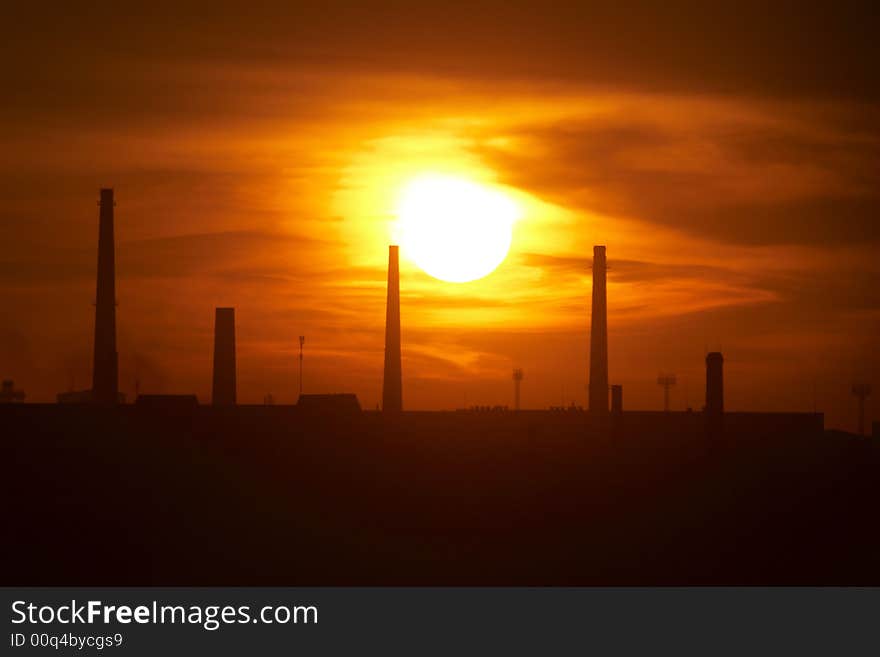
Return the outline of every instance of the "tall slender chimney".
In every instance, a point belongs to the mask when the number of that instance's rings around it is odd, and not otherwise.
[[[118,359],[116,341],[116,324],[114,220],[114,201],[112,189],[100,189],[100,198],[97,284],[96,297],[92,396],[94,402],[102,404],[116,404],[118,400]]]
[[[709,352],[706,357],[706,398],[705,409],[707,430],[711,434],[720,434],[722,429],[724,408],[723,397],[723,355],[719,352]]]
[[[706,412],[712,414],[722,414],[724,409],[723,398],[723,355],[719,352],[710,352],[706,357]]]
[[[389,252],[386,315],[386,325],[382,408],[384,412],[398,412],[402,410],[402,380],[401,357],[400,316],[399,283],[399,248],[395,245],[390,245]]]
[[[236,361],[235,338],[235,321],[234,308],[215,308],[215,324],[213,370],[212,404],[216,406],[221,405],[236,405]]]
[[[589,384],[589,412],[596,414],[607,415],[609,408],[609,392],[607,330],[606,284],[606,259],[605,246],[594,246],[592,277],[592,304],[591,327],[590,369]]]

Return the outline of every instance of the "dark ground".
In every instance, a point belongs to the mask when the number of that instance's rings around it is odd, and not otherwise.
[[[707,438],[701,414],[627,414],[616,430],[603,432],[583,412],[407,413],[392,421],[377,413],[306,416],[292,407],[243,407],[160,413],[130,406],[113,409],[51,405],[10,405],[0,408],[5,494],[2,585],[571,585],[804,584],[880,585],[880,535],[878,516],[880,462],[877,441],[815,430],[815,415],[788,422],[784,418],[726,415],[724,437]]]

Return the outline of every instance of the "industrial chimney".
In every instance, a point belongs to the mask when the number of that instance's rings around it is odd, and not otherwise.
[[[114,204],[113,189],[100,189],[100,198],[97,285],[96,296],[92,398],[94,402],[102,404],[116,404],[119,398],[118,385],[118,359],[116,343],[115,253],[114,238]]]
[[[386,314],[386,324],[382,408],[385,413],[402,412],[402,382],[399,284],[399,247],[395,245],[390,245],[389,250]]]
[[[606,259],[605,246],[594,246],[592,277],[591,347],[590,352],[589,397],[589,411],[594,414],[605,416],[608,412],[608,388],[609,382],[608,369],[607,322],[606,293]]]
[[[723,358],[721,352],[710,352],[706,357],[706,398],[705,411],[707,419],[707,427],[710,433],[720,433],[724,410],[723,395]]]
[[[622,414],[623,408],[622,404],[623,394],[623,385],[611,385],[611,410],[612,414],[618,415]]]
[[[215,308],[215,323],[213,369],[212,404],[216,406],[227,406],[236,404],[236,376],[235,321],[234,308]]]
[[[852,385],[852,393],[859,399],[858,433],[861,437],[865,435],[865,401],[872,391],[872,388],[870,384],[862,383],[858,383]]]

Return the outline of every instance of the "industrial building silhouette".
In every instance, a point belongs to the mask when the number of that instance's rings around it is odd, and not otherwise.
[[[92,390],[58,393],[59,403],[94,403],[107,406],[125,401],[118,389],[118,356],[116,348],[115,248],[114,233],[114,189],[100,189],[97,286],[95,314],[93,385]],[[605,245],[593,246],[588,410],[595,426],[608,428],[609,396],[618,427],[624,414],[622,385],[609,385],[607,309],[607,258]],[[403,412],[403,393],[399,257],[399,246],[390,244],[388,251],[385,339],[381,410],[388,415]],[[235,312],[233,307],[217,307],[215,311],[213,364],[211,405],[216,406],[237,406]],[[723,392],[723,356],[714,351],[706,356],[706,399],[704,409],[707,431],[717,434],[722,430],[724,413]],[[772,415],[772,426],[777,428],[787,421],[797,428],[810,427],[810,431],[823,430],[821,413],[756,414],[752,419],[758,423]],[[308,402],[311,411],[323,406],[331,413],[338,402],[346,413],[354,407],[344,394],[313,395]],[[175,407],[191,405],[195,395],[181,395],[149,395],[148,407],[159,407],[163,402]],[[515,390],[514,409],[520,411],[519,392],[523,372],[518,369],[514,371]],[[305,340],[300,336],[300,349]]]
[[[622,385],[609,385],[605,246],[594,247],[588,411],[516,410],[487,413],[403,411],[399,248],[389,247],[382,410],[364,412],[354,394],[301,394],[296,405],[237,405],[234,308],[215,308],[212,404],[200,404],[194,395],[140,395],[128,405],[118,392],[112,190],[101,190],[93,389],[59,394],[59,404],[0,404],[9,455],[4,480],[22,495],[5,520],[4,558],[17,566],[6,584],[308,585],[357,584],[880,584],[879,537],[875,519],[880,493],[878,442],[825,433],[821,413],[730,413],[724,409],[723,355],[707,353],[704,411],[658,412],[625,409]],[[58,551],[58,535],[78,537]]]

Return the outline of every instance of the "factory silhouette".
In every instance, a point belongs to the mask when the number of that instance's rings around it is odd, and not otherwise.
[[[609,374],[605,245],[593,247],[588,410],[520,410],[521,369],[514,369],[514,412],[406,411],[401,358],[399,247],[389,246],[381,412],[362,411],[355,394],[300,394],[297,405],[237,405],[235,308],[215,309],[211,404],[201,404],[195,395],[140,394],[128,405],[118,386],[113,189],[101,189],[100,200],[92,389],[59,393],[56,404],[0,404],[0,417],[10,436],[9,480],[20,499],[7,522],[6,562],[20,564],[11,584],[430,584],[880,584],[877,550],[878,443],[824,431],[822,413],[749,413],[724,411],[724,358],[718,351],[706,354],[705,404],[701,412],[669,412],[667,394],[675,375],[659,376],[667,400],[663,412],[624,410],[624,389]],[[4,389],[12,402],[24,399],[10,382]],[[75,545],[58,544],[67,531],[76,533]]]
[[[58,393],[58,403],[88,403],[107,406],[125,402],[118,385],[118,356],[116,342],[115,246],[114,233],[114,195],[112,189],[101,189],[100,194],[97,282],[95,312],[93,383],[91,390]],[[618,418],[623,411],[623,387],[609,384],[607,315],[607,266],[605,246],[594,246],[592,269],[592,299],[588,412],[601,422],[609,413],[609,392],[611,396],[611,412]],[[388,415],[403,412],[403,383],[401,357],[399,247],[391,244],[388,255],[385,343],[381,410]],[[233,406],[237,404],[236,371],[235,308],[217,307],[215,311],[212,391],[211,404],[215,406]],[[713,351],[706,356],[706,399],[704,409],[707,430],[719,432],[723,425],[723,355]],[[351,394],[303,395],[301,389],[299,403],[314,410],[347,411],[360,406]],[[797,430],[822,431],[822,414],[764,414],[773,416],[774,428],[787,423]],[[165,406],[182,407],[199,405],[196,395],[138,395],[134,403],[157,408]],[[525,374],[519,369],[514,372],[515,390],[514,410],[520,410],[520,383]],[[664,411],[669,411],[668,386],[675,383],[674,375],[661,375],[657,381],[665,386]]]

